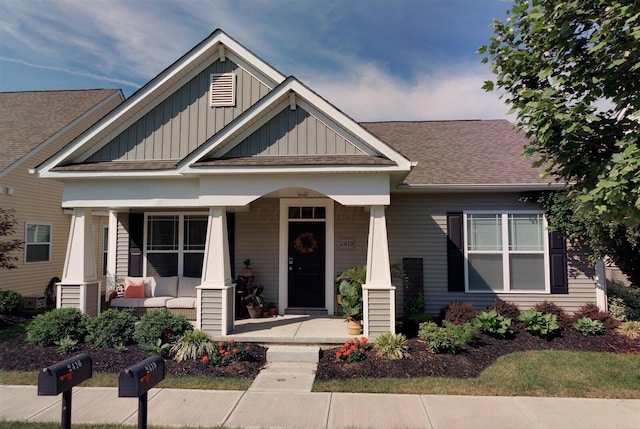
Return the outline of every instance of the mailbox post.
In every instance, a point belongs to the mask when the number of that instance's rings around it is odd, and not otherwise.
[[[138,429],[147,429],[147,413],[148,391],[164,379],[165,375],[164,359],[156,354],[124,370],[119,376],[118,391],[119,397],[138,397]]]
[[[71,429],[72,393],[73,387],[92,377],[92,359],[87,353],[82,353],[78,355],[43,369],[38,376],[38,396],[56,396],[63,392],[62,403],[61,429]]]

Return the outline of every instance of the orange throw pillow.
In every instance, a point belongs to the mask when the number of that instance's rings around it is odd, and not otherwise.
[[[125,291],[124,298],[145,298],[145,287],[144,280],[139,280],[138,282],[134,282],[127,278],[125,281]]]

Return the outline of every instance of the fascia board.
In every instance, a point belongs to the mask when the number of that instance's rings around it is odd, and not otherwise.
[[[37,170],[38,176],[48,171],[77,152],[107,129],[116,121],[134,110],[139,116],[140,112],[135,109],[140,106],[140,111],[144,114],[164,100],[164,98],[153,98],[152,104],[146,100],[154,93],[161,92],[169,96],[171,92],[162,88],[171,85],[172,80],[184,70],[194,64],[200,64],[199,59],[206,55],[220,43],[232,51],[232,60],[242,62],[246,68],[253,69],[253,74],[263,76],[263,80],[271,80],[271,87],[281,83],[286,77],[256,56],[233,39],[220,30],[216,31],[189,52],[150,81],[111,113],[89,130],[83,134],[73,143],[41,165]],[[131,125],[136,119],[132,119],[112,132],[116,133],[124,127]],[[100,148],[98,147],[82,154],[85,159]],[[99,141],[105,143],[109,141],[108,136]],[[212,58],[218,55],[215,49],[216,54],[211,54]],[[195,70],[186,75],[190,76]],[[183,80],[179,78],[178,83]]]
[[[98,178],[119,178],[117,179],[132,178],[140,179],[143,178],[178,178],[183,176],[174,170],[169,171],[165,170],[161,171],[127,171],[119,170],[117,171],[90,171],[56,172],[50,171],[45,174],[40,174],[39,177],[57,180],[89,179]]]
[[[272,167],[250,166],[227,166],[223,167],[193,167],[183,171],[184,176],[201,174],[212,175],[227,175],[232,174],[236,175],[243,174],[279,174],[314,173],[381,173],[400,172],[407,173],[401,167],[393,166],[384,167],[376,166],[284,166]]]
[[[479,192],[483,191],[496,192],[515,192],[534,191],[557,190],[565,189],[567,185],[560,183],[516,183],[512,184],[410,184],[400,184],[397,188],[398,191],[409,192],[432,192],[436,193],[443,192]]]

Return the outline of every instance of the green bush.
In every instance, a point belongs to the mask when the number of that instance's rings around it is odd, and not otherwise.
[[[563,329],[572,327],[573,321],[572,317],[567,314],[565,310],[554,303],[546,301],[544,301],[535,305],[534,309],[544,314],[551,314],[556,315],[556,323]]]
[[[587,317],[582,317],[573,324],[574,328],[584,336],[595,335],[600,335],[604,333],[604,323],[597,320],[593,320]]]
[[[88,319],[87,324],[87,328],[88,334],[86,338],[87,342],[99,347],[103,347],[114,348],[118,346],[124,346],[133,343],[133,339],[135,324],[137,320],[132,314],[131,310],[125,310],[109,309],[98,316]]]
[[[550,339],[560,331],[560,327],[557,322],[557,314],[544,314],[534,309],[521,312],[519,319],[524,325],[526,330],[532,334],[545,338]]]
[[[22,296],[18,293],[14,291],[8,290],[0,290],[0,314],[6,314],[11,313],[19,309],[22,303]]]
[[[378,356],[393,360],[402,359],[409,356],[406,336],[402,334],[392,334],[391,332],[387,331],[375,338],[374,343],[374,348]]]
[[[225,341],[219,341],[213,344],[214,348],[213,352],[211,354],[203,356],[201,359],[204,363],[208,363],[215,366],[225,366],[233,362],[239,362],[247,360],[249,357],[249,345],[246,345],[237,343],[232,339]]]
[[[186,333],[192,331],[193,327],[187,318],[181,315],[176,315],[165,309],[151,311],[143,315],[140,321],[135,328],[134,338],[138,344],[152,345],[156,343],[159,338],[163,343],[172,343],[174,338],[180,337]]]
[[[608,306],[609,312],[613,318],[621,322],[627,321],[631,313],[631,309],[627,306],[622,298],[618,297],[608,297]]]
[[[406,298],[404,304],[404,311],[405,315],[410,316],[418,314],[424,314],[424,297],[421,293],[414,297]]]
[[[478,312],[471,303],[454,301],[439,311],[441,320],[451,322],[455,324],[460,324],[471,323],[474,319]]]
[[[187,332],[186,332],[173,344],[170,350],[170,353],[178,363],[187,360],[198,360],[206,356],[212,355],[216,348],[210,335],[204,331],[200,330],[192,330]]]
[[[458,352],[462,345],[470,343],[475,337],[477,332],[477,328],[468,323],[467,324],[457,325],[450,322],[444,322],[446,326],[438,327],[434,322],[425,322],[420,325],[418,334],[420,338],[426,341],[430,350],[435,353],[447,353],[454,354]]]
[[[590,303],[582,306],[574,315],[574,322],[583,317],[587,317],[593,320],[597,320],[603,323],[606,329],[614,329],[618,327],[620,323],[615,319],[612,316],[609,312],[602,312],[596,304]]]
[[[510,328],[511,323],[511,319],[502,316],[494,309],[487,312],[483,312],[476,316],[473,323],[476,326],[482,331],[487,334],[499,338],[505,338],[513,334],[513,332]]]
[[[55,309],[37,316],[27,326],[27,341],[31,344],[41,346],[52,346],[56,342],[66,337],[83,342],[87,332],[86,324],[87,316],[81,313],[79,309],[73,308],[63,308],[59,309]]]

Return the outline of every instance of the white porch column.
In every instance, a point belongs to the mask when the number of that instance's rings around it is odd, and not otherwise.
[[[93,221],[91,209],[82,208],[74,210],[71,222],[68,244],[62,279],[57,288],[57,307],[72,307],[79,308],[82,312],[97,315],[100,311],[100,284],[97,280],[94,241]]]
[[[390,265],[385,212],[385,206],[372,206],[370,210],[370,220],[368,240],[366,281],[363,287],[363,325],[364,335],[374,337],[386,331],[395,332],[395,288],[391,283]]]
[[[197,327],[208,332],[213,335],[228,335],[232,329],[235,317],[234,312],[235,286],[232,282],[226,218],[226,212],[225,208],[216,207],[209,210],[208,224],[202,275],[202,283],[197,289]]]
[[[117,241],[118,224],[117,211],[113,210],[109,210],[108,217],[108,233],[107,254],[106,285],[107,295],[111,290],[115,290],[116,282],[116,277]]]

